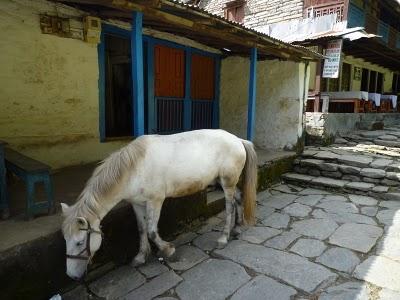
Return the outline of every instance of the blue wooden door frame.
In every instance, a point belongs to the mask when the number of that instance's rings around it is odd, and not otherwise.
[[[144,134],[144,100],[144,88],[147,88],[147,101],[148,109],[147,130],[149,134],[154,133],[157,128],[156,120],[157,112],[157,106],[155,105],[154,88],[154,45],[162,45],[185,50],[185,96],[184,103],[185,107],[184,120],[184,130],[191,130],[191,107],[192,103],[191,94],[191,71],[191,57],[192,53],[213,57],[215,62],[214,79],[215,80],[212,119],[212,128],[219,128],[219,107],[220,75],[221,55],[209,52],[150,36],[142,35],[142,14],[135,11],[132,15],[132,26],[133,30],[128,30],[107,24],[102,24],[101,41],[98,47],[99,79],[99,120],[100,142],[106,142],[105,100],[105,35],[108,34],[130,39],[131,43],[131,53],[132,59],[133,109],[134,123],[132,127],[132,133],[135,137]],[[143,68],[143,42],[147,42],[147,58],[146,62],[147,72],[147,87],[144,87]],[[138,60],[142,62],[137,65]]]
[[[251,49],[250,72],[249,81],[249,85],[248,104],[247,137],[248,140],[253,141],[254,137],[255,116],[256,102],[256,85],[257,75],[256,77],[257,71],[257,47],[256,49],[255,47]]]
[[[128,39],[130,39],[130,31],[114,26],[106,24],[102,24],[101,39],[100,43],[98,46],[98,54],[99,74],[99,78],[98,82],[99,88],[99,121],[100,141],[105,143],[106,139],[106,118],[105,105],[106,101],[105,78],[106,67],[105,65],[106,61],[105,52],[105,34],[112,35]]]
[[[132,12],[132,19],[131,42],[131,53],[132,59],[131,59],[133,87],[133,112],[134,120],[133,129],[135,138],[144,134],[144,89],[143,66],[143,45],[142,26],[143,12]]]

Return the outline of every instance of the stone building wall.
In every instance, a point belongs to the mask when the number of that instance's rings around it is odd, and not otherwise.
[[[263,0],[247,0],[245,6],[245,14],[244,25],[251,27],[256,27],[289,20],[294,19],[301,18],[303,13],[303,0],[271,0],[267,1]],[[224,8],[226,3],[231,1],[229,0],[200,0],[199,6],[207,10],[212,13],[222,16],[224,16]]]

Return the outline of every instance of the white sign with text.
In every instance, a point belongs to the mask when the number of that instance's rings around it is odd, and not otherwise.
[[[340,61],[341,57],[342,45],[342,40],[340,39],[338,40],[333,40],[328,42],[325,54],[326,58],[324,62],[323,74],[322,77],[325,78],[338,78],[339,76]]]

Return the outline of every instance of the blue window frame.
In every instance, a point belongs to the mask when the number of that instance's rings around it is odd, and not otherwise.
[[[143,110],[145,115],[145,133],[172,133],[170,132],[160,132],[157,127],[157,100],[154,94],[154,46],[161,45],[181,49],[185,51],[185,97],[183,100],[184,111],[183,120],[183,129],[184,131],[193,129],[193,121],[192,106],[194,102],[191,98],[190,90],[191,60],[191,55],[194,53],[214,58],[215,67],[214,70],[215,89],[214,94],[214,99],[211,104],[212,118],[212,128],[219,128],[219,95],[220,73],[220,63],[221,55],[208,52],[195,48],[183,45],[173,42],[152,37],[152,36],[143,35],[143,59],[144,91],[145,101]],[[105,35],[109,34],[129,39],[131,38],[131,31],[107,24],[102,24],[101,41],[98,47],[99,79],[99,121],[100,141],[104,143],[107,139],[106,134],[106,101],[105,78],[106,74],[105,57]],[[132,136],[135,129],[133,128]]]

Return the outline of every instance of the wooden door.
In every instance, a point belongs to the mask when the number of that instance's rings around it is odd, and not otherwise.
[[[213,102],[215,95],[214,96],[215,88],[215,60],[213,57],[201,55],[193,53],[192,55],[191,68],[191,88],[192,110],[192,129],[212,128]]]
[[[169,97],[184,98],[185,87],[184,83],[185,77],[185,69],[184,52],[183,50],[160,45],[156,45],[154,50],[155,56],[155,97]]]
[[[155,88],[154,90],[156,111],[156,120],[157,132],[162,133],[170,133],[184,130],[183,129],[183,113],[184,105],[183,100],[185,96],[185,61],[184,50],[169,47],[161,45],[156,45],[154,49],[154,66],[155,72],[154,76]]]

